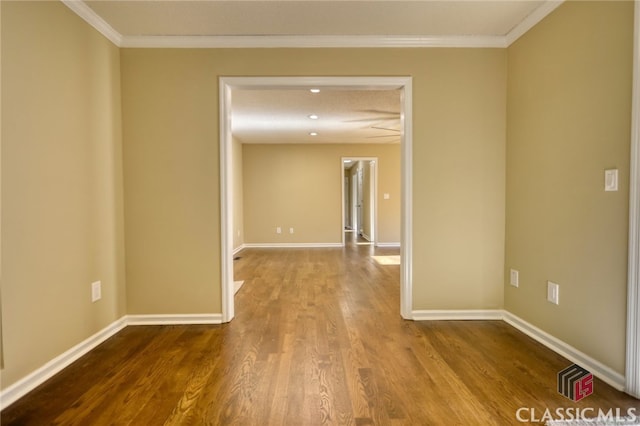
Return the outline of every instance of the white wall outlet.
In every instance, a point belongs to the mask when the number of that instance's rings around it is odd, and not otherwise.
[[[92,302],[95,302],[101,299],[101,281],[96,281],[91,284],[91,298]]]
[[[292,227],[289,228],[289,233],[292,234],[294,233],[294,228]]]
[[[605,170],[605,191],[610,192],[614,191],[618,191],[618,170],[616,169],[608,169],[610,170]]]
[[[518,271],[514,269],[510,269],[510,285],[516,287],[520,286],[519,285],[519,271]]]
[[[388,193],[384,193],[383,195],[383,199],[387,200],[390,199],[390,194]]]
[[[558,305],[559,303],[559,285],[548,280],[547,285],[547,300],[552,303]]]
[[[276,232],[277,234],[281,234],[282,232],[282,231],[281,227],[276,227]]]

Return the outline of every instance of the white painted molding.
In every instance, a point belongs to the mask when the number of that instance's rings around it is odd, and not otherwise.
[[[124,37],[119,33],[91,9],[84,1],[76,0],[61,0],[65,5],[90,25],[114,44],[119,47],[123,46]]]
[[[546,2],[534,11],[508,33],[505,37],[505,45],[508,46],[510,45],[536,25],[563,3],[565,0],[547,0]]]
[[[334,35],[305,35],[259,36],[255,35],[237,36],[123,36],[97,14],[83,0],[60,0],[69,8],[118,47],[125,48],[506,48],[558,7],[565,0],[548,0],[516,26],[506,36],[482,36],[464,35],[442,36],[394,36],[362,35],[356,36]]]
[[[377,247],[384,248],[399,248],[401,247],[401,243],[399,242],[378,242],[374,245]]]
[[[22,379],[6,388],[0,392],[0,410],[4,409],[40,385],[109,338],[124,328],[127,324],[125,318],[123,317],[56,357]]]
[[[206,324],[222,324],[222,314],[167,314],[165,315],[126,315],[125,320],[127,326],[146,325],[183,325]]]
[[[221,256],[221,290],[222,318],[223,322],[230,322],[235,316],[234,294],[233,245],[233,231],[234,227],[233,220],[233,176],[231,166],[233,161],[232,154],[233,147],[231,129],[231,87],[224,78],[220,78],[218,83],[220,108],[219,109],[219,140],[220,198],[220,216],[221,236],[220,240]]]
[[[594,359],[568,344],[507,311],[503,311],[504,315],[504,321],[515,328],[562,356],[588,370],[594,375],[618,390],[623,391],[625,388],[625,377],[609,367]]]
[[[401,257],[400,278],[400,313],[403,318],[408,319],[412,318],[413,302],[413,277],[412,273],[413,255],[412,251],[413,245],[413,188],[413,121],[413,99],[412,78],[408,77],[404,81],[401,93],[401,102],[402,108],[401,125],[404,130],[401,136],[401,194],[402,198],[401,211],[401,244],[400,253]]]
[[[640,245],[640,110],[640,2],[636,0],[634,4],[635,8],[633,62],[633,80],[632,91],[631,144],[629,206],[629,240],[627,301],[626,364],[626,384],[625,391],[636,398],[640,398]]]
[[[504,314],[502,310],[416,310],[412,312],[412,319],[418,321],[449,320],[503,320]]]
[[[366,241],[371,242],[372,242],[372,238],[368,235],[363,232],[361,235]]]
[[[232,253],[234,256],[241,252],[246,246],[243,244],[238,247],[234,249]]]
[[[17,382],[0,391],[0,411],[7,407],[61,371],[127,326],[146,325],[183,325],[206,324],[222,324],[222,314],[169,314],[167,315],[126,315],[106,327],[50,361]]]
[[[127,36],[123,37],[121,47],[130,48],[503,48],[507,47],[505,36],[344,36],[340,35],[324,36],[311,35],[301,36],[287,36]]]
[[[330,248],[343,247],[343,244],[339,242],[335,243],[245,243],[244,246],[246,248]]]

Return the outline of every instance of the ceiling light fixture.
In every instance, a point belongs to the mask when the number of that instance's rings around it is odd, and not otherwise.
[[[308,116],[309,118],[313,120],[316,120],[320,117],[319,116],[315,114],[312,114]]]
[[[312,136],[316,136],[319,134],[316,132],[310,132],[309,135]]]
[[[320,89],[314,88],[313,88],[309,90],[311,91],[309,92],[316,94],[320,92]]]

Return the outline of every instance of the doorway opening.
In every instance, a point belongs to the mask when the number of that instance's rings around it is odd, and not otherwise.
[[[378,157],[343,157],[341,170],[343,194],[342,199],[342,206],[343,218],[342,222],[343,236],[342,245],[346,244],[348,240],[357,245],[375,245],[378,234],[377,230],[378,204],[377,196],[378,176]]]
[[[407,319],[412,319],[412,190],[411,186],[412,166],[412,77],[219,77],[220,131],[220,184],[221,226],[221,251],[220,255],[221,273],[222,322],[230,322],[234,316],[233,238],[234,234],[233,211],[233,139],[231,122],[232,112],[232,100],[234,90],[285,89],[307,89],[314,88],[332,90],[395,90],[400,92],[401,103],[400,124],[401,165],[401,256],[402,260],[400,268],[400,315]]]

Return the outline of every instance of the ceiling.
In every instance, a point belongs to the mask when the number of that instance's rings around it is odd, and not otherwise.
[[[399,90],[351,90],[323,88],[319,93],[313,93],[308,89],[265,89],[264,90],[236,89],[232,90],[231,113],[231,125],[232,133],[241,143],[400,143],[401,94]]]
[[[302,0],[225,1],[211,0],[60,0],[119,47],[377,47],[506,47],[561,4],[562,0],[411,0]],[[234,89],[232,97],[232,132],[242,143],[398,143],[400,139],[400,95],[399,91],[347,90],[326,89],[316,95],[300,88],[264,90]],[[308,117],[312,114],[319,115],[316,121]]]
[[[154,1],[90,0],[85,3],[123,36],[141,36],[177,35],[184,36],[302,35],[420,35],[424,36],[447,35],[505,35],[545,2],[524,0],[500,1],[473,0],[469,1],[404,1],[400,0],[384,1],[337,1],[333,0],[299,1],[188,1]]]

